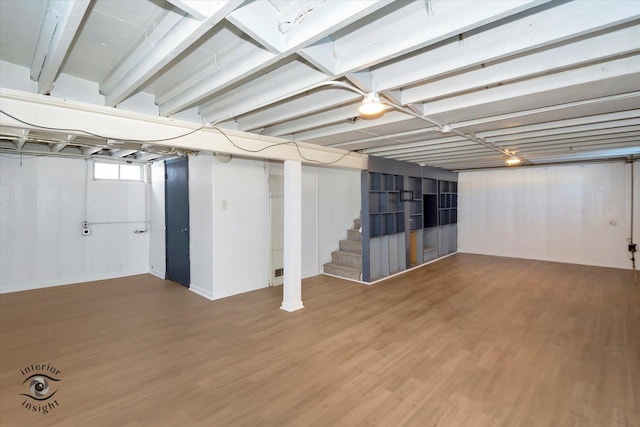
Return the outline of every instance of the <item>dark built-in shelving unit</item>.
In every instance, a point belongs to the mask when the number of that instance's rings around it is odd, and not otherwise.
[[[422,167],[392,160],[370,157],[370,166],[375,169],[363,172],[363,197],[367,197],[363,203],[363,208],[367,215],[363,223],[363,280],[372,281],[457,251],[457,185],[455,173],[435,168]]]

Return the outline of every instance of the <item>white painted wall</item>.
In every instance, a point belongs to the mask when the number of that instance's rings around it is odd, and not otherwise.
[[[302,278],[312,277],[321,273],[322,266],[319,262],[319,224],[318,220],[319,210],[319,189],[318,185],[319,181],[319,168],[313,167],[303,166],[302,171]],[[336,251],[339,239],[334,242],[335,249]],[[344,235],[346,236],[346,228],[342,226]]]
[[[269,206],[268,171],[265,162],[233,158],[229,163],[222,163],[214,159],[213,190],[214,194],[213,203],[214,244],[213,249],[215,263],[213,297],[217,299],[269,286],[269,258],[270,244],[268,231],[270,226]]]
[[[150,165],[150,204],[149,208],[150,214],[150,221],[149,232],[150,246],[149,250],[150,254],[149,263],[151,274],[163,279],[165,278],[166,270],[165,235],[165,218],[164,193],[165,189],[164,180],[164,162],[159,161]]]
[[[627,239],[630,234],[630,165],[621,162],[563,166],[514,168],[489,171],[465,172],[459,174],[459,208],[458,223],[459,251],[464,252],[620,268],[631,268],[627,250]],[[638,202],[640,190],[640,168],[636,161],[635,198],[635,241],[640,239]]]
[[[302,278],[311,277],[322,273],[323,265],[331,260],[331,253],[339,249],[339,241],[347,238],[347,229],[353,228],[353,220],[360,216],[361,203],[360,184],[360,171],[309,166],[303,166],[302,175],[302,190],[303,194],[302,205],[303,210],[302,237]]]
[[[213,204],[213,184],[214,180],[213,171],[213,155],[189,156],[188,172],[189,176],[189,231],[190,279],[190,289],[195,292],[210,299],[214,299],[214,273],[216,262],[213,251],[214,239]]]
[[[81,225],[85,218],[85,184],[88,198],[86,219],[92,222],[128,221],[145,221],[145,182],[94,181],[91,173],[87,180],[87,166],[92,171],[90,162],[74,159],[1,155],[0,163],[0,292],[9,292],[139,274],[149,272],[149,233],[134,234],[135,229],[144,229],[144,223],[110,224],[94,225],[90,236],[81,236]]]

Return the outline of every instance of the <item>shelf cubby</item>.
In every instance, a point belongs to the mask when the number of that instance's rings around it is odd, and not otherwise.
[[[369,172],[368,176],[369,192],[369,208],[370,220],[369,233],[370,237],[374,237],[403,232],[405,227],[404,222],[404,204],[401,200],[400,193],[404,187],[404,176],[398,175],[374,172]]]
[[[422,193],[425,194],[437,194],[438,190],[437,180],[435,179],[424,178],[422,181]]]
[[[437,216],[438,209],[437,204],[437,194],[423,194],[423,206],[424,224],[424,228],[428,228],[437,226],[438,217]]]

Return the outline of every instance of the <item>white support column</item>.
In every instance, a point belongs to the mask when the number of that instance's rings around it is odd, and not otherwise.
[[[302,225],[302,186],[301,161],[285,160],[284,165],[284,275],[283,298],[281,309],[291,312],[304,308],[301,297],[301,261]]]

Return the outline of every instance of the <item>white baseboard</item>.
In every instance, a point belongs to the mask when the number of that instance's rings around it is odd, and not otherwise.
[[[210,300],[214,300],[214,297],[212,292],[204,289],[193,284],[190,284],[189,289],[191,291],[201,296]]]
[[[166,280],[165,273],[163,273],[153,270],[152,270],[148,273],[163,280]]]

